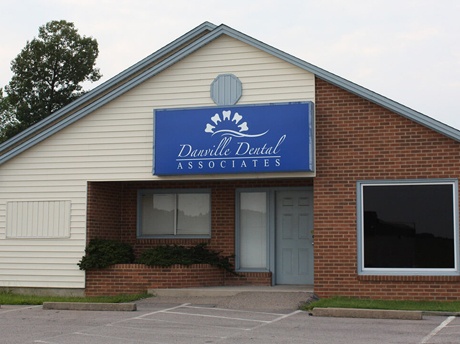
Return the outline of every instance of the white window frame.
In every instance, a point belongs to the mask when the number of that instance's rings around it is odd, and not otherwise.
[[[212,210],[211,189],[142,189],[138,190],[137,205],[137,237],[142,239],[155,238],[155,239],[162,238],[171,238],[184,239],[191,238],[207,239],[211,238],[212,216]],[[143,214],[142,200],[143,196],[148,195],[154,196],[159,194],[171,194],[176,196],[176,203],[174,224],[173,233],[171,234],[143,234],[142,222]],[[208,233],[192,234],[177,234],[178,229],[177,226],[177,199],[178,195],[182,195],[185,194],[205,194],[209,195],[209,228],[204,228]]]
[[[389,180],[357,181],[357,236],[358,274],[363,275],[394,275],[411,276],[415,275],[436,276],[460,275],[459,268],[459,236],[458,213],[458,180],[454,179],[431,179],[427,180]],[[364,210],[363,188],[366,186],[391,186],[393,185],[452,185],[453,195],[452,195],[454,234],[453,232],[454,242],[454,268],[364,268]]]

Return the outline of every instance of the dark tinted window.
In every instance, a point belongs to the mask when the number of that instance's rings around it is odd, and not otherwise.
[[[454,188],[452,184],[416,184],[412,185],[364,185],[362,197],[363,201],[364,249],[364,268],[394,268],[449,269],[455,268],[454,247],[454,215],[453,194]]]

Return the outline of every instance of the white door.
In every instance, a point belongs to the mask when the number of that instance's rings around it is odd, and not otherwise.
[[[313,284],[313,195],[312,191],[280,191],[276,193],[276,204],[275,265],[275,284]]]

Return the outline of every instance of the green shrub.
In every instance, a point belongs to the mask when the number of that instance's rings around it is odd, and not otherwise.
[[[202,264],[209,264],[221,268],[234,274],[236,274],[230,261],[231,256],[221,256],[219,252],[207,248],[206,243],[202,243],[190,248],[176,245],[165,245],[145,250],[140,256],[137,262],[149,266],[159,266],[168,267],[177,264],[183,265]]]
[[[81,270],[87,270],[102,269],[114,264],[126,264],[133,263],[135,259],[133,248],[129,244],[107,239],[92,239],[85,250],[85,255],[78,264]]]

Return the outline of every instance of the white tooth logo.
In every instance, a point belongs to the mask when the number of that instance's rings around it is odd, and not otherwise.
[[[247,125],[247,122],[245,122],[238,126],[240,128],[240,132],[246,131],[250,130],[249,129]]]
[[[208,123],[205,129],[205,132],[209,133],[213,133],[213,131],[215,128],[215,126],[212,126],[212,125]]]
[[[211,116],[211,120],[216,124],[214,125],[218,125],[218,122],[221,122],[221,120],[219,116],[220,115],[216,113],[212,118]]]
[[[245,137],[259,137],[265,135],[269,130],[259,134],[245,134],[244,132],[249,131],[248,123],[246,121],[238,125],[238,124],[243,118],[243,116],[236,112],[231,117],[232,113],[231,110],[223,110],[222,113],[222,117],[217,113],[210,118],[213,124],[207,123],[204,131],[213,135],[220,134],[222,136]],[[221,126],[221,129],[218,127]]]
[[[235,124],[239,124],[238,123],[243,117],[237,113],[235,113],[232,120],[233,122],[234,120]]]
[[[231,112],[232,111],[222,111],[223,117],[224,122],[226,120],[230,120]]]

